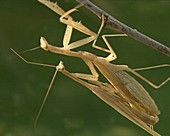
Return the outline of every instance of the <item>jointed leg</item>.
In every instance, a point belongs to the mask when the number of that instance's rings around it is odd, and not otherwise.
[[[84,5],[80,4],[75,7],[69,10],[63,14],[62,15],[60,18],[61,19],[63,19],[72,13],[79,10],[76,10]]]
[[[94,48],[101,50],[105,52],[110,53],[105,59],[110,62],[111,61],[115,60],[117,57],[116,53],[114,52],[111,46],[106,37],[115,37],[128,36],[125,34],[108,34],[106,35],[102,35],[102,38],[105,43],[106,44],[108,49],[106,49],[96,45],[96,42],[98,37],[97,38],[95,39],[92,45]],[[101,31],[104,26],[105,21],[105,17],[103,16],[102,16],[102,22],[97,34],[97,37],[101,32]]]
[[[125,70],[132,73],[143,80],[144,81],[154,88],[156,88],[156,89],[161,87],[162,86],[170,80],[170,77],[169,77],[158,85],[155,84],[150,81],[135,71],[135,68],[134,70],[126,66],[125,68],[124,66],[124,70]],[[170,66],[169,64],[167,64],[163,65],[153,66],[152,68],[164,67],[165,66]],[[145,68],[147,69],[151,69],[151,67],[147,67],[149,68]],[[143,70],[145,69],[144,67]]]
[[[68,49],[69,50],[74,49],[87,44],[93,41],[94,40],[94,36],[90,36],[90,37],[85,38],[77,41],[69,44],[64,47],[68,47],[66,48],[64,49]]]
[[[64,13],[65,15],[65,11],[60,7],[59,7],[57,3],[53,3],[53,2],[46,0],[37,0],[49,8],[56,13],[62,16]],[[70,16],[64,16],[67,18],[73,18]]]
[[[67,25],[67,26],[63,41],[63,45],[65,49],[73,49],[84,45],[92,41],[94,41],[92,47],[93,45],[93,47],[106,52],[111,53],[106,59],[106,60],[111,61],[115,59],[116,59],[116,55],[110,46],[110,45],[106,39],[104,38],[108,36],[106,35],[101,36],[106,43],[108,47],[108,49],[105,49],[96,45],[95,44],[97,40],[98,36],[100,33],[104,25],[105,21],[105,17],[103,15],[102,18],[102,22],[97,34],[92,31],[79,22],[74,21],[72,17],[68,15],[75,11],[83,5],[79,5],[72,9],[66,12],[55,3],[49,1],[39,0],[39,1],[48,7],[56,13],[60,15],[61,15],[60,20],[63,23]],[[90,36],[86,38],[69,44],[70,42],[71,37],[73,28],[76,29],[81,32],[87,35],[89,35]]]
[[[102,86],[102,83],[98,81],[92,81],[95,83],[93,84],[87,81],[85,81],[76,76],[75,73],[71,73],[67,71],[64,67],[64,64],[62,69],[58,69],[61,73],[69,77],[75,81],[88,88],[91,90],[92,89],[93,91],[93,88],[98,86]]]
[[[102,17],[102,21],[99,29],[97,33],[98,34],[96,34],[85,26],[79,22],[75,22],[74,20],[69,20],[64,18],[73,12],[78,10],[76,9],[83,5],[78,5],[78,6],[68,11],[60,17],[60,21],[65,24],[70,25],[68,26],[72,27],[85,34],[90,35],[90,37],[85,38],[81,40],[74,42],[70,44],[69,43],[72,32],[72,30],[69,31],[65,33],[64,39],[66,39],[66,43],[65,41],[63,41],[64,45],[64,47],[68,47],[65,49],[73,49],[79,47],[88,43],[92,41],[93,41],[92,47],[97,48],[95,49],[101,50],[105,52],[110,53],[106,59],[107,61],[111,61],[115,59],[116,59],[116,55],[106,38],[107,37],[111,37],[124,36],[128,36],[125,34],[117,34],[107,35],[103,35],[102,37],[108,48],[109,49],[106,49],[96,45],[96,42],[99,35],[104,26],[105,21],[105,17],[103,15]],[[68,28],[67,30],[69,30]]]
[[[73,27],[69,25],[67,25],[66,28],[63,40],[63,46],[65,49],[69,49],[69,45],[72,33],[73,29]]]
[[[102,38],[107,46],[110,52],[109,51],[110,55],[105,59],[108,60],[109,62],[115,60],[117,57],[116,53],[114,52],[111,46],[106,37],[123,37],[128,35],[125,34],[109,34],[105,35],[102,35]]]
[[[116,55],[106,38],[107,37],[113,37],[128,36],[125,34],[117,34],[107,35],[103,35],[102,37],[108,48],[109,49],[106,49],[96,45],[96,43],[98,36],[100,33],[104,25],[105,21],[104,19],[105,19],[103,15],[102,18],[102,22],[97,34],[96,34],[90,30],[82,24],[74,21],[72,19],[71,21],[65,20],[63,16],[61,17],[62,21],[63,22],[68,25],[64,38],[63,44],[66,49],[73,49],[84,45],[92,41],[93,41],[92,47],[96,48],[97,49],[101,50],[105,52],[110,53],[106,59],[107,61],[111,61],[115,59],[116,59]],[[72,33],[72,29],[71,26],[79,31],[91,36],[88,37],[77,41],[69,44]],[[68,15],[69,12],[69,14],[74,11],[76,10],[74,9],[75,10],[71,10],[65,13],[68,13],[63,15]]]
[[[79,5],[75,7],[76,8],[71,9],[64,14],[60,17],[60,22],[64,23],[64,24],[72,26],[75,30],[76,29],[81,32],[87,35],[92,36],[96,36],[96,33],[95,33],[85,26],[80,22],[73,20],[74,19],[70,20],[70,19],[65,16],[67,16],[73,12],[78,10],[76,9],[80,7],[83,5]]]
[[[67,25],[67,26],[64,37],[63,42],[63,44],[64,48],[70,50],[84,45],[92,41],[96,38],[96,34],[82,24],[80,23],[82,22],[76,22],[76,21],[65,18],[67,16],[78,9],[75,8],[78,8],[83,5],[78,5],[77,7],[68,11],[60,17],[60,21],[65,24]],[[81,32],[87,35],[89,35],[89,37],[76,41],[72,43],[70,43],[70,41],[72,33],[73,28],[76,29]]]
[[[79,78],[91,81],[97,81],[99,76],[99,75],[96,70],[92,62],[84,59],[85,64],[86,63],[90,70],[92,74],[77,73],[74,73],[72,74]]]
[[[135,71],[146,70],[158,68],[162,67],[166,67],[170,66],[170,64],[162,64],[158,65],[152,66],[142,68],[138,68],[132,69]]]
[[[104,19],[102,19],[102,23],[99,29],[97,34],[92,31],[85,26],[79,22],[77,22],[73,20],[69,20],[64,17],[67,16],[73,12],[78,10],[76,9],[83,5],[78,5],[78,6],[68,11],[60,17],[60,21],[63,23],[68,25],[87,35],[89,35],[89,37],[83,39],[72,43],[70,45],[69,43],[71,35],[71,33],[68,28],[65,34],[64,39],[66,39],[66,43],[65,41],[63,41],[64,45],[64,47],[67,47],[67,49],[73,49],[79,47],[88,43],[92,41],[94,41],[92,46],[95,48],[96,48],[103,51],[108,52],[110,53],[108,49],[105,49],[101,47],[95,45],[95,44],[97,40],[97,38],[101,31],[103,27],[104,23]]]
[[[40,41],[41,45],[40,43],[41,48],[42,48],[47,51],[50,51],[56,53],[64,54],[70,56],[79,57],[77,58],[82,58],[89,68],[92,74],[85,74],[79,73],[75,73],[75,77],[76,76],[83,79],[95,81],[98,80],[98,75],[97,71],[96,71],[94,66],[92,62],[84,57],[83,58],[81,52],[77,52],[66,50],[65,50],[62,48],[58,48],[54,46],[48,44],[48,42],[42,37]]]

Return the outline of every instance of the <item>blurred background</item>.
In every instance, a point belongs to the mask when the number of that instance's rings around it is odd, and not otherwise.
[[[45,36],[49,43],[58,46],[62,46],[62,40],[65,28],[65,25],[59,22],[59,15],[54,13],[46,7],[35,0],[17,0],[13,1],[9,0],[0,0],[0,78],[0,135],[3,136],[89,136],[149,136],[149,134],[126,119],[94,95],[91,91],[68,78],[60,73],[57,76],[51,90],[50,94],[40,117],[36,130],[33,126],[38,111],[46,92],[53,74],[55,70],[51,68],[47,68],[38,66],[34,66],[26,64],[15,55],[9,48],[12,48],[19,52],[35,47],[39,46],[39,40],[40,36]],[[170,47],[170,16],[170,2],[167,0],[142,1],[130,0],[91,0],[97,5],[116,18],[126,24]],[[117,54],[118,58],[112,63],[119,64],[126,64],[132,68],[136,68],[155,65],[159,64],[170,63],[170,59],[166,56],[128,37],[123,37],[119,38],[109,38],[110,43]],[[169,105],[170,91],[170,81],[158,90],[154,89],[140,79],[136,78],[147,90],[156,102],[161,112],[160,116],[160,121],[153,128],[164,136],[170,135],[170,109]],[[27,59],[33,61],[57,65],[60,60],[64,61],[66,69],[71,72],[79,72],[88,73],[89,71],[85,64],[79,59],[61,55],[55,54],[38,49],[34,51],[21,54]],[[82,7],[79,11],[72,14],[75,19],[81,22],[96,33],[100,25],[100,21],[94,14]],[[160,68],[139,72],[144,76],[156,84],[158,84],[170,76],[170,68]],[[75,0],[57,0],[58,4],[66,10],[69,10],[78,4]],[[107,56],[103,52],[92,49],[90,44],[76,50],[87,50],[101,56]],[[86,36],[74,30],[72,41],[78,40]],[[105,28],[102,32],[104,34],[117,32]],[[105,46],[100,38],[96,44]]]

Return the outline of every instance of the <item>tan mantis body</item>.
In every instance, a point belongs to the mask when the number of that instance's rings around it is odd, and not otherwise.
[[[156,114],[160,113],[157,107],[154,102],[145,90],[139,83],[126,73],[121,70],[126,70],[131,72],[138,76],[147,82],[151,85],[156,88],[158,86],[156,86],[141,76],[133,70],[124,65],[119,66],[108,63],[106,62],[111,61],[116,59],[116,55],[112,49],[106,38],[108,36],[113,36],[111,35],[103,35],[103,38],[106,44],[109,49],[108,52],[107,50],[102,48],[102,50],[110,53],[110,55],[104,60],[102,62],[100,57],[98,61],[97,59],[98,57],[92,54],[85,52],[80,55],[76,56],[83,59],[89,67],[93,75],[81,74],[75,74],[80,78],[91,80],[97,80],[98,78],[98,74],[95,69],[94,66],[95,65],[111,84],[118,90],[123,94],[126,99],[129,99],[129,97],[134,97],[131,99],[141,103],[143,104],[135,106],[139,106],[144,105],[146,106],[143,108],[147,108],[148,111],[153,112]],[[72,9],[67,12],[65,14],[63,9],[62,9],[56,4],[49,2],[44,1],[46,0],[38,0],[42,3],[51,9],[56,13],[60,15],[62,15],[60,19],[61,22],[68,25],[70,27],[69,28],[66,32],[64,38],[63,43],[66,43],[65,40],[67,41],[67,45],[70,41],[70,39],[72,31],[72,27],[88,35],[92,35],[92,37],[95,37],[93,44],[94,47],[96,42],[99,33],[100,33],[102,28],[104,24],[104,20],[101,21],[103,21],[100,28],[99,29],[98,34],[96,34],[80,23],[73,21],[73,19],[68,15],[77,9]],[[89,42],[91,42],[91,39],[84,39],[83,38],[84,42],[81,42],[77,41],[72,44],[65,46],[65,44],[63,44],[64,46],[65,54],[71,56],[75,56],[70,51],[69,54],[66,50],[72,49],[83,45]],[[51,46],[50,48],[48,43],[46,42],[44,38],[42,38],[41,47],[45,50],[50,51],[55,53],[59,53],[56,49]],[[150,121],[148,120],[149,124],[155,124],[158,120],[157,115],[156,117],[152,116]],[[140,87],[141,92],[139,91],[141,94],[136,93],[136,90],[139,89]],[[125,86],[125,82],[128,82],[127,86]],[[142,95],[147,100],[141,98]],[[128,87],[131,87],[131,89],[127,90]],[[49,5],[51,4],[55,4],[53,6]],[[127,91],[133,91],[131,92],[127,93],[129,92]],[[149,108],[154,107],[151,109]],[[114,74],[109,74],[112,73]]]
[[[75,75],[75,73],[70,73],[64,69],[64,67],[62,63],[61,63],[57,66],[46,64],[39,63],[27,61],[13,50],[12,51],[16,54],[23,60],[27,63],[35,65],[37,65],[49,67],[56,68],[56,71],[54,75],[51,83],[48,89],[47,94],[48,94],[53,82],[57,72],[58,71],[62,72],[65,75],[71,78],[89,89],[101,99],[121,114],[134,123],[145,130],[149,133],[154,136],[160,136],[159,134],[152,129],[152,125],[150,124],[155,124],[158,120],[156,113],[152,113],[152,116],[148,111],[148,115],[146,111],[149,109],[142,108],[138,106],[135,105],[137,104],[145,107],[148,102],[152,102],[148,105],[152,107],[149,108],[156,110],[158,113],[159,111],[157,107],[152,99],[147,93],[144,89],[137,81],[127,74],[128,78],[130,79],[126,79],[126,83],[128,80],[131,85],[129,86],[133,88],[133,89],[137,89],[132,87],[136,86],[138,90],[132,90],[136,92],[131,94],[134,96],[127,99],[125,98],[126,97],[129,95],[128,92],[123,92],[125,93],[125,97],[119,91],[113,87],[113,85],[107,83],[103,83],[98,81],[85,82],[87,81],[82,80]],[[55,53],[63,54],[72,56],[76,57],[83,56],[81,55],[88,52],[79,52],[65,51],[61,48],[59,48],[52,46],[48,44],[49,49],[51,50],[55,47]],[[144,106],[143,104],[139,103],[133,98],[138,92],[140,100],[144,100],[140,98],[143,98],[147,101]],[[45,101],[47,97],[45,97],[43,103],[43,105]],[[102,62],[101,58],[99,56],[99,60]],[[107,64],[107,62],[103,64]],[[142,90],[138,89],[142,88]],[[128,91],[130,90],[126,90],[124,91]],[[123,86],[125,85],[124,83]]]
[[[41,38],[41,46],[44,50],[48,50],[55,53],[67,55],[75,57],[82,58],[86,62],[90,69],[91,70],[93,70],[93,64],[98,67],[98,68],[101,72],[105,72],[103,71],[106,67],[106,73],[103,73],[105,77],[106,77],[111,84],[99,84],[99,87],[95,87],[88,84],[82,84],[91,90],[100,98],[116,110],[121,114],[130,120],[134,123],[142,128],[151,134],[157,136],[159,136],[159,134],[153,130],[152,131],[151,126],[157,123],[158,119],[157,114],[159,114],[159,111],[157,107],[152,99],[141,85],[133,78],[123,71],[121,70],[129,70],[131,69],[124,65],[115,65],[110,63],[103,58],[99,57],[87,52],[76,52],[53,46],[48,44],[46,40],[43,38]],[[64,74],[68,76],[75,80],[80,83],[84,82],[79,77],[83,78],[94,81],[92,83],[98,84],[97,78],[93,78],[89,75],[73,73],[66,73]],[[45,66],[52,67],[51,65],[39,64]],[[37,65],[37,63],[27,62],[28,61],[25,62]],[[113,80],[112,76],[116,77]],[[50,87],[51,89],[51,83],[50,85],[49,89]],[[63,73],[61,69],[60,71]],[[95,73],[94,71],[91,73]],[[79,82],[80,80],[83,82]],[[109,74],[110,76],[106,75]]]
[[[152,125],[157,123],[158,119],[157,115],[160,113],[156,105],[153,100],[142,86],[133,78],[125,72],[123,71],[127,71],[131,72],[137,76],[141,78],[154,87],[159,87],[161,86],[169,80],[169,78],[162,83],[158,86],[155,85],[137,73],[132,69],[131,69],[126,65],[117,65],[109,63],[106,58],[97,57],[96,55],[86,52],[75,52],[61,48],[56,47],[48,44],[46,40],[42,37],[41,40],[41,46],[44,50],[54,52],[52,53],[62,54],[66,55],[80,58],[84,60],[88,66],[92,73],[92,75],[76,73],[74,75],[80,78],[82,78],[88,80],[97,81],[98,79],[98,75],[94,67],[94,64],[99,70],[116,90],[117,90],[117,94],[121,94],[123,98],[129,102],[129,104],[136,108],[136,114],[147,124]],[[137,113],[137,108],[139,112],[140,110],[140,115],[138,111]],[[170,66],[168,65],[162,65],[165,66]]]
[[[140,127],[147,131],[149,133],[155,136],[159,136],[159,134],[150,128],[159,121],[157,115],[160,113],[156,105],[153,100],[143,87],[133,78],[124,71],[128,71],[131,72],[148,83],[152,86],[156,88],[160,87],[167,82],[170,78],[166,80],[158,86],[155,85],[140,75],[132,69],[131,69],[126,65],[115,65],[108,62],[112,61],[112,60],[116,59],[116,55],[112,49],[110,45],[106,39],[107,36],[116,36],[114,35],[104,35],[102,36],[108,48],[109,49],[104,49],[95,45],[98,36],[104,24],[104,19],[102,19],[102,24],[97,34],[96,34],[80,23],[75,22],[69,15],[72,12],[76,10],[74,9],[69,11],[65,13],[59,6],[49,1],[43,0],[38,0],[49,7],[54,11],[61,16],[60,20],[64,19],[63,23],[67,24],[67,27],[63,42],[63,48],[56,47],[48,44],[45,38],[41,37],[41,46],[44,50],[53,52],[58,54],[62,54],[70,56],[77,57],[83,59],[88,66],[93,75],[78,73],[70,73],[64,69],[62,64],[56,67],[57,71],[59,71],[93,91],[96,95],[124,116]],[[75,52],[70,50],[88,43],[93,41],[93,47],[110,53],[110,55],[105,58],[99,57],[93,54],[86,52]],[[73,28],[77,29],[77,30],[86,34],[91,36],[87,38],[77,41],[73,43],[69,44]],[[98,74],[95,69],[96,66],[99,70],[105,77],[108,80],[109,84],[105,84],[98,81]],[[21,58],[27,63],[46,66],[51,67],[55,67],[55,66],[37,63],[31,62],[26,61],[25,59],[20,56],[14,51]],[[163,65],[152,67],[150,68],[155,68],[163,66],[170,66],[168,63],[167,65]],[[80,79],[85,79],[93,82],[92,83],[86,82]],[[48,90],[49,91],[54,80],[52,80]],[[55,72],[53,79],[56,74]]]

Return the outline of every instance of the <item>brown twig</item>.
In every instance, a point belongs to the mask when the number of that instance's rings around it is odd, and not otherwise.
[[[125,33],[126,34],[130,37],[145,44],[154,49],[170,57],[170,48],[167,47],[161,43],[143,34],[135,29],[132,28],[124,24],[113,17],[106,12],[101,9],[94,4],[88,0],[75,0],[78,2],[82,4],[88,9],[98,16],[100,19],[103,14],[107,19],[105,23],[106,23],[106,27],[110,28],[111,29],[115,30],[119,32]]]

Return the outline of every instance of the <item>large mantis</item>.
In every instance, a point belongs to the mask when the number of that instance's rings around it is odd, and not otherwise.
[[[111,84],[107,83],[104,83],[97,80],[98,81],[85,81],[80,78],[79,78],[73,73],[68,72],[64,67],[63,62],[60,61],[59,65],[55,66],[56,65],[45,64],[34,62],[28,61],[21,56],[15,51],[12,49],[11,49],[13,52],[25,62],[29,64],[42,66],[56,68],[56,70],[53,77],[43,102],[38,113],[35,123],[37,123],[39,116],[47,97],[49,92],[51,88],[55,77],[58,71],[69,77],[77,82],[81,84],[89,89],[101,99],[106,103],[135,124],[142,128],[149,133],[154,136],[159,136],[161,135],[152,129],[152,125],[148,124],[148,121],[153,123],[154,119],[156,121],[158,121],[158,117],[155,115],[153,116],[146,112],[145,112],[139,107],[133,104],[132,102],[135,102],[137,105],[137,101],[134,100],[130,101],[131,98],[127,99],[115,88]],[[154,102],[150,96],[148,95],[146,91],[142,92],[140,89],[138,93],[143,93],[145,94],[140,98],[144,97],[149,102],[145,103],[145,104],[149,104],[147,103],[150,102],[153,104],[151,108],[155,108],[159,111],[156,106]],[[137,86],[142,86],[131,77],[129,75],[130,80],[135,82],[130,82],[130,84]],[[77,56],[81,55],[81,52],[75,52],[69,51],[72,55],[77,57]],[[58,51],[58,53],[63,51],[63,49],[59,48]],[[124,71],[119,71],[122,72]],[[140,105],[143,106],[145,105]]]
[[[66,32],[63,41],[63,47],[61,48],[53,46],[48,43],[45,38],[41,37],[40,41],[40,45],[44,50],[53,52],[58,54],[62,54],[79,58],[83,59],[89,68],[92,73],[92,75],[80,73],[71,73],[65,70],[63,64],[61,63],[57,66],[32,62],[27,61],[13,50],[12,51],[18,55],[22,59],[27,63],[37,65],[41,65],[49,67],[56,67],[56,71],[47,92],[51,89],[52,84],[56,75],[57,71],[59,71],[68,76],[77,82],[85,86],[91,90],[100,98],[105,102],[131,121],[151,134],[155,136],[159,136],[159,134],[152,129],[152,126],[158,122],[158,118],[159,110],[153,100],[143,87],[142,85],[138,83],[135,79],[126,73],[125,71],[131,72],[137,76],[145,81],[153,87],[158,88],[170,80],[170,77],[168,78],[158,86],[154,84],[139,74],[134,70],[130,68],[126,65],[118,65],[112,64],[109,62],[116,59],[116,55],[106,38],[108,36],[116,36],[114,35],[104,35],[102,36],[108,48],[109,49],[104,49],[100,47],[95,45],[98,36],[104,24],[104,18],[103,16],[101,25],[97,34],[90,30],[82,24],[78,22],[75,22],[69,14],[75,11],[76,8],[72,9],[65,13],[58,5],[46,0],[38,0],[49,7],[54,11],[60,15],[61,15],[60,21],[67,25]],[[103,58],[104,57],[99,57],[91,53],[79,51],[79,52],[72,51],[70,50],[86,44],[93,41],[92,46],[103,51],[110,53],[107,57]],[[90,36],[86,38],[69,44],[72,33],[73,28],[88,35]],[[95,68],[96,66],[101,73],[109,82],[105,84],[97,80],[99,75]],[[170,64],[163,64],[165,65],[154,66],[146,68],[142,68],[145,69],[154,68],[166,66],[170,66]],[[37,117],[38,118],[43,106],[46,99],[45,97],[39,113]],[[83,79],[88,80],[88,81],[81,80]],[[141,70],[140,68],[135,70]],[[115,35],[118,36],[123,36],[121,35]]]

